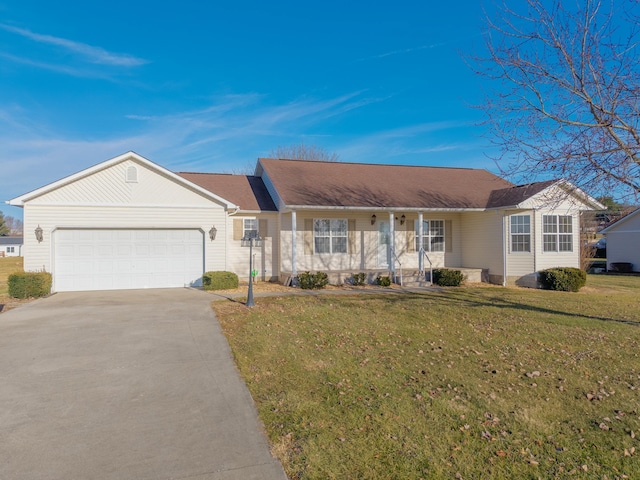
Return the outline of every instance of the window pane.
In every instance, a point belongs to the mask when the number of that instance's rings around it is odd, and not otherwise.
[[[444,251],[444,237],[438,236],[440,237],[432,237],[431,240],[431,251],[434,252],[440,252]]]
[[[543,235],[543,250],[546,252],[553,252],[557,251],[557,236],[555,235]]]
[[[564,235],[559,235],[559,251],[564,252],[569,252],[573,251],[573,240],[572,242],[573,237],[572,235],[568,235],[562,234]]]
[[[512,252],[530,252],[530,235],[520,234],[512,235]]]
[[[570,216],[560,216],[558,217],[559,223],[559,233],[572,233],[572,217]]]
[[[334,236],[346,236],[347,234],[347,221],[345,220],[331,220],[331,234]]]
[[[330,221],[327,219],[315,219],[314,222],[314,231],[316,234],[325,235],[329,235],[330,231]]]
[[[440,220],[432,220],[431,222],[430,229],[429,231],[431,236],[444,236],[444,221]]]
[[[558,229],[557,222],[557,216],[551,215],[547,215],[543,216],[543,233],[557,233]]]
[[[330,238],[326,237],[317,237],[313,240],[315,240],[315,253],[320,254],[326,253],[330,253]]]
[[[511,217],[511,233],[515,234],[519,234],[530,233],[530,217],[527,215],[515,215]]]
[[[332,252],[335,253],[347,253],[347,238],[345,237],[335,237],[333,238],[332,239]]]
[[[252,219],[244,218],[243,221],[243,237],[247,238],[250,237],[256,237],[258,233],[258,219]]]

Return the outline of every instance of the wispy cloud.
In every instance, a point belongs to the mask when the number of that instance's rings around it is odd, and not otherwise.
[[[359,91],[327,99],[302,98],[283,103],[274,103],[264,95],[254,93],[219,96],[211,100],[211,104],[199,109],[171,112],[165,115],[149,114],[145,111],[133,112],[124,118],[129,121],[128,130],[116,137],[92,138],[79,130],[76,135],[62,134],[56,125],[37,123],[38,113],[18,106],[0,108],[0,143],[3,147],[0,153],[0,183],[1,201],[17,196],[131,149],[175,171],[233,171],[246,166],[279,145],[298,143],[311,135],[325,135],[318,127],[325,118],[358,108],[375,100],[366,98]],[[322,139],[331,142],[331,135]]]
[[[38,123],[39,113],[17,105],[0,107],[0,194],[0,202],[17,196],[127,151],[132,150],[174,171],[230,172],[244,170],[260,156],[264,156],[279,145],[288,145],[303,142],[316,144],[338,154],[345,161],[383,163],[424,164],[492,168],[478,152],[483,150],[471,132],[472,124],[459,121],[428,122],[373,132],[367,135],[338,128],[327,130],[325,118],[333,118],[329,125],[339,124],[341,115],[382,100],[357,91],[328,98],[303,97],[284,102],[275,102],[267,96],[254,93],[217,96],[202,108],[157,114],[138,110],[118,119],[124,129],[117,137],[92,137],[84,131],[63,135],[57,125]],[[11,215],[20,215],[20,211],[13,211]]]
[[[0,24],[0,28],[4,30],[15,34],[41,44],[51,45],[80,56],[87,62],[96,64],[123,67],[133,67],[142,65],[148,63],[148,61],[128,54],[114,53],[108,51],[100,47],[90,45],[63,38],[50,35],[36,33],[29,30],[5,24]]]

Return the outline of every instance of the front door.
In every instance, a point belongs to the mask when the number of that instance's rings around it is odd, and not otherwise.
[[[379,221],[378,240],[378,267],[388,269],[390,264],[390,225],[388,221]]]

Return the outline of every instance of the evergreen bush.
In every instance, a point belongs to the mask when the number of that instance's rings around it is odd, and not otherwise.
[[[225,271],[210,271],[203,274],[203,286],[204,290],[224,290],[237,288],[239,284],[238,276],[234,273]]]
[[[448,269],[433,269],[433,283],[440,286],[459,286],[464,280],[464,276],[460,270]]]
[[[9,275],[8,280],[8,293],[10,297],[23,299],[43,297],[49,295],[51,291],[52,281],[52,275],[47,272],[20,272]]]
[[[314,274],[307,271],[298,275],[298,283],[301,289],[323,289],[328,283],[328,275],[324,272],[318,272]]]
[[[558,267],[540,271],[538,278],[544,289],[552,290],[576,292],[586,285],[587,276],[586,272],[580,269],[571,267]]]

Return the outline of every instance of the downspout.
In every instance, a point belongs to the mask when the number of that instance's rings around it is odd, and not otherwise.
[[[502,211],[502,241],[503,263],[503,279],[502,286],[506,288],[507,282],[507,261],[506,238],[506,218],[505,213],[506,212]]]
[[[421,210],[418,214],[418,252],[419,260],[418,264],[420,273],[424,275],[424,254],[423,247],[424,249],[423,241],[423,237],[424,233],[423,228],[423,213]]]
[[[536,224],[537,226],[536,219],[536,211],[534,210],[531,216],[533,217],[531,222],[530,233],[530,240],[531,246],[533,253],[533,263],[535,280],[537,287],[538,278],[537,255],[537,250],[536,237],[537,233]]]
[[[389,257],[390,266],[389,264],[391,274],[395,282],[395,216],[394,212],[389,212],[389,220],[390,224],[389,231],[390,242],[389,249],[390,247]]]
[[[292,209],[291,214],[291,220],[292,242],[292,251],[291,249],[292,257],[292,264],[291,271],[292,281],[296,278],[297,274],[297,250],[296,246],[297,226],[297,218],[296,211]]]

